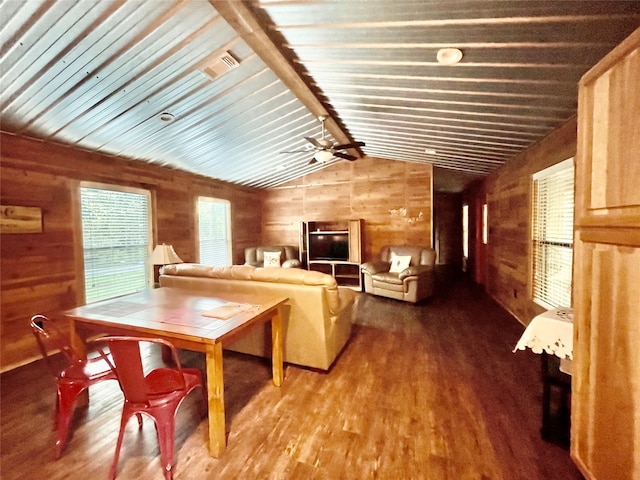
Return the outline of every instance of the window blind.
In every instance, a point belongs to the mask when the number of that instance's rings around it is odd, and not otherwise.
[[[135,292],[145,289],[151,274],[146,262],[150,249],[150,202],[148,193],[136,193],[100,188],[80,187],[86,301],[91,302]]]
[[[215,266],[226,266],[231,265],[231,252],[230,203],[226,200],[204,197],[199,197],[198,201],[199,251],[200,263]]]
[[[574,173],[573,158],[567,160],[535,174],[533,178],[533,213],[532,224],[533,254],[533,300],[546,308],[556,308],[562,306],[571,307],[574,201]]]

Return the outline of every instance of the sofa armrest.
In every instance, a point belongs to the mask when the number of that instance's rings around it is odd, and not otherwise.
[[[401,281],[409,277],[415,277],[428,274],[433,271],[433,267],[429,266],[421,265],[413,265],[400,272],[398,276]]]
[[[372,261],[364,263],[361,267],[363,273],[371,275],[382,272],[388,272],[390,267],[390,263],[382,261]]]

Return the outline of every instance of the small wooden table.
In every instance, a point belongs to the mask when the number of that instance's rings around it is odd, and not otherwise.
[[[570,418],[571,370],[573,355],[573,309],[565,307],[561,307],[547,311],[535,317],[528,326],[513,351],[529,348],[535,353],[541,354],[541,376],[543,385],[542,422],[541,432],[543,439],[568,447],[570,443]],[[560,391],[560,405],[555,420],[552,413],[552,388]]]
[[[63,312],[70,322],[72,346],[82,353],[86,353],[85,339],[92,334],[129,335],[167,339],[178,348],[206,352],[206,364],[209,428],[209,451],[211,456],[219,457],[226,449],[226,429],[225,424],[222,344],[241,336],[252,326],[270,321],[272,325],[272,365],[274,385],[280,386],[283,380],[282,327],[279,309],[289,299],[285,297],[273,298],[256,296],[226,294],[218,298],[194,296],[183,290],[171,288],[159,288],[94,303]],[[253,305],[251,309],[225,320],[207,317],[201,314],[231,301]]]

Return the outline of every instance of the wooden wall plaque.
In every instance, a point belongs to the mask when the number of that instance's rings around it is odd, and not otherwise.
[[[7,234],[42,233],[42,213],[40,207],[9,206],[3,205],[0,208],[0,233]]]

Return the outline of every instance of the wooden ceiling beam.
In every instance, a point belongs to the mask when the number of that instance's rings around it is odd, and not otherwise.
[[[326,116],[325,127],[339,144],[352,143],[353,139],[344,131],[327,110],[323,103],[292,65],[288,58],[284,55],[272,39],[249,6],[243,2],[238,2],[226,0],[209,0],[209,2],[223,18],[305,106],[315,117]],[[350,150],[359,157],[363,157],[359,151]]]

